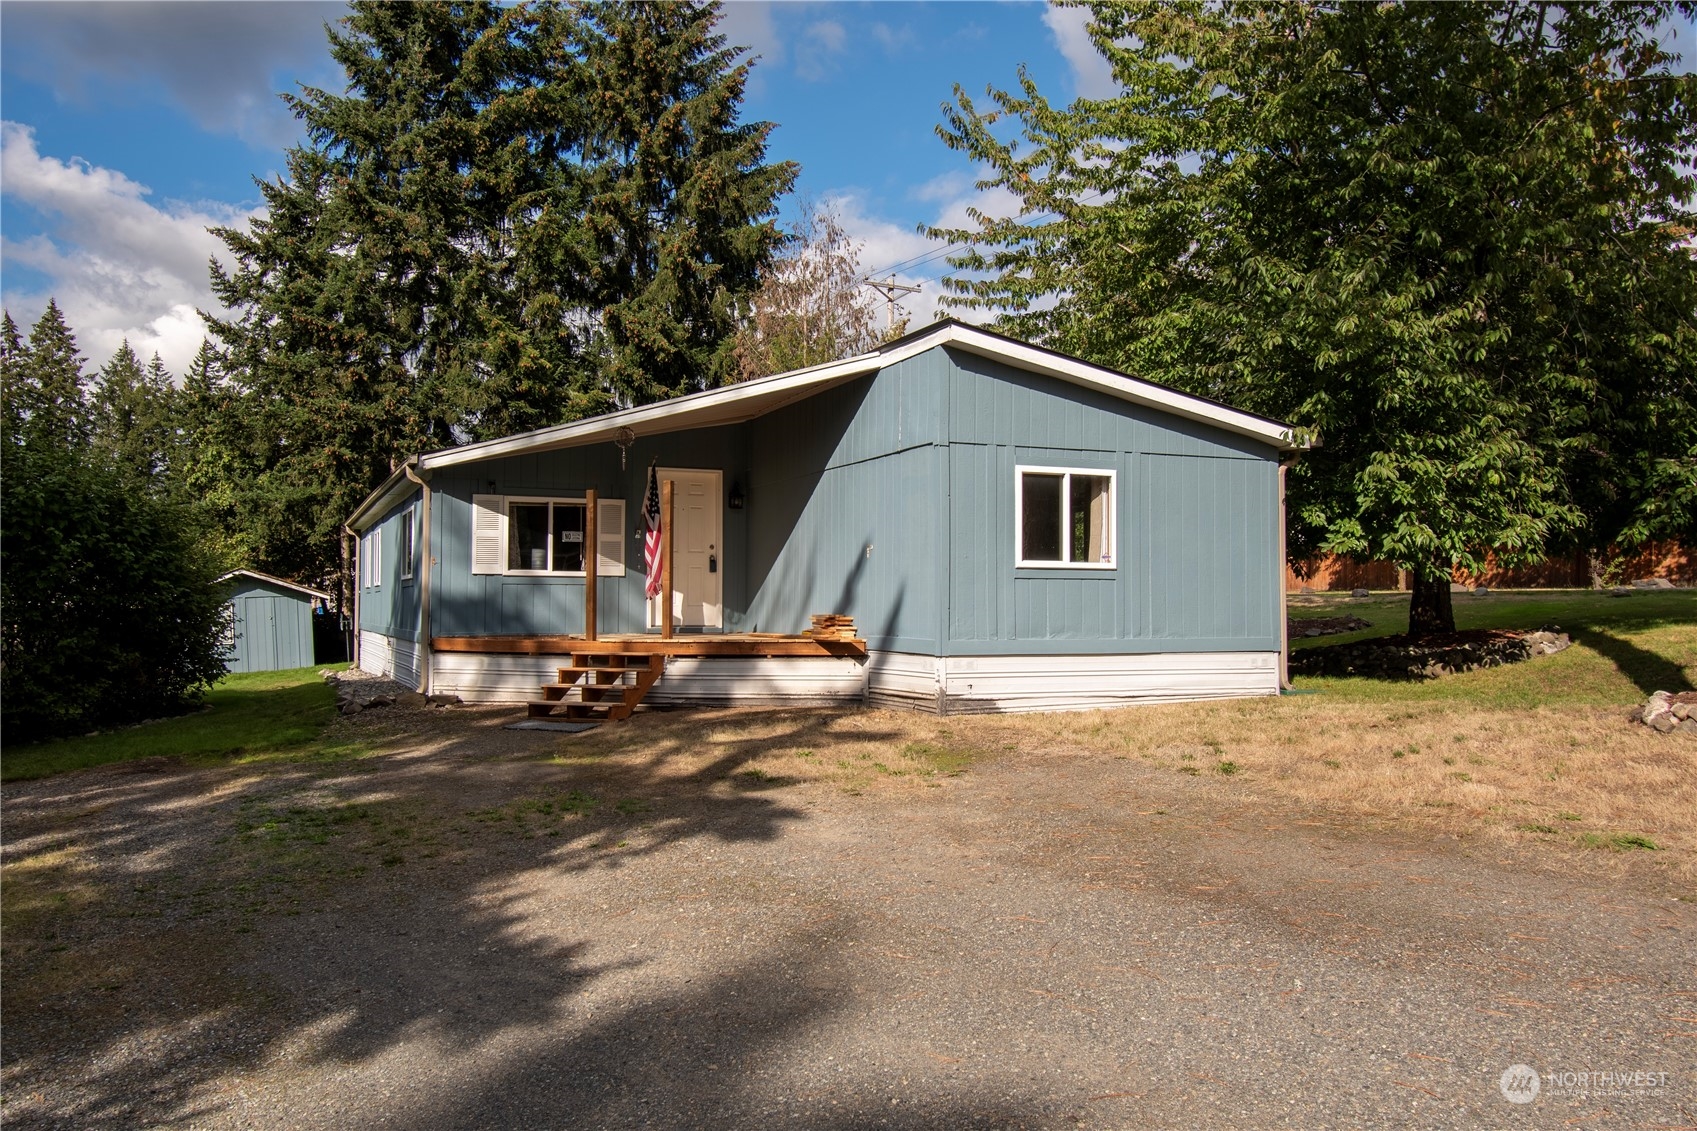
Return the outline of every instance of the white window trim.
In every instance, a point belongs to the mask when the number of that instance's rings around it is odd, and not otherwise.
[[[402,513],[400,517],[402,525],[397,553],[400,558],[400,580],[411,581],[414,577],[413,559],[417,551],[416,507],[408,507]]]
[[[364,538],[365,580],[365,589],[381,589],[381,526],[369,530]]]
[[[502,562],[508,562],[508,541],[510,537],[511,507],[516,504],[527,504],[531,505],[550,504],[549,557],[550,562],[555,548],[552,505],[560,504],[581,506],[587,511],[588,498],[583,496],[524,496],[508,495],[503,497],[501,513],[502,531]],[[574,571],[514,569],[504,566],[500,576],[571,578],[587,578],[587,570]],[[599,554],[600,546],[589,547],[586,540],[585,558],[591,553]],[[623,500],[598,499],[598,506],[614,501],[622,504]],[[606,540],[598,529],[598,543]],[[598,570],[598,576],[609,576],[607,572]],[[613,576],[623,576],[622,567],[620,573]]]
[[[1026,569],[1110,572],[1118,568],[1117,527],[1117,509],[1118,505],[1117,472],[1108,468],[1065,467],[1034,465],[1015,465],[1014,557],[1016,568]],[[1105,477],[1109,480],[1107,515],[1107,542],[1110,560],[1106,562],[1028,561],[1023,556],[1024,476],[1028,474],[1062,475],[1062,548],[1064,553],[1071,553],[1071,535],[1066,510],[1070,496],[1070,477],[1075,474],[1098,478]]]

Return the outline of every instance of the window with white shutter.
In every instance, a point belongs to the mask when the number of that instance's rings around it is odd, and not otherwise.
[[[472,502],[472,574],[501,574],[505,572],[506,558],[506,508],[504,495],[474,495]]]
[[[585,576],[585,499],[493,495],[473,495],[472,574],[532,576]],[[597,540],[599,577],[625,576],[625,500],[599,500]]]

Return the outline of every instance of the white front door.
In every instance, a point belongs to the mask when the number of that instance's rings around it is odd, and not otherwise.
[[[677,469],[658,468],[659,481],[673,481],[673,614],[675,627],[723,627],[722,584],[725,566],[722,531],[722,472],[715,470]],[[649,627],[659,626],[661,618],[660,597],[649,601]]]

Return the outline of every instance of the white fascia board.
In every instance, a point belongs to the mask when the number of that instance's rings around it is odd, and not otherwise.
[[[331,600],[331,594],[306,586],[252,570],[240,569],[229,572],[217,579],[220,583],[239,577],[247,577],[261,582],[275,585],[325,600]]]
[[[1296,443],[1288,426],[1145,381],[1138,380],[1083,361],[985,333],[957,323],[948,327],[944,341],[928,341],[928,345],[945,344],[1004,362],[1022,370],[1035,372],[1104,391],[1121,399],[1208,424],[1267,443],[1281,450],[1295,450],[1309,445]]]
[[[641,437],[706,425],[741,423],[808,396],[831,384],[876,371],[889,362],[886,355],[864,354],[837,362],[758,379],[505,438],[428,453],[418,458],[420,469],[433,469],[517,454],[579,446],[601,440],[628,426]]]
[[[805,398],[843,381],[869,374],[941,346],[953,346],[1030,371],[1103,391],[1121,399],[1208,424],[1288,450],[1299,448],[1286,425],[1005,338],[950,321],[894,347],[841,360],[508,437],[418,455],[416,465],[420,472],[501,457],[604,442],[625,427],[642,437],[700,427],[744,422]],[[355,529],[373,500],[367,500],[350,523]]]
[[[416,457],[409,457],[394,472],[359,505],[347,521],[347,528],[357,533],[363,532],[395,505],[418,489],[406,474],[409,464],[415,465]]]

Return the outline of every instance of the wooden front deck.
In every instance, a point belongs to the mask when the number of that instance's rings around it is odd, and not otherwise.
[[[693,634],[669,637],[651,634],[600,634],[594,642],[577,635],[499,635],[432,637],[431,650],[440,653],[465,653],[533,655],[612,654],[702,657],[862,657],[866,655],[865,639],[816,639],[811,636],[755,633]]]

